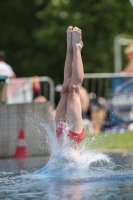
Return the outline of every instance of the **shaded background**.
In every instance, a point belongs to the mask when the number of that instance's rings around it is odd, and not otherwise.
[[[111,0],[85,0],[83,1],[71,0],[12,0],[14,1],[6,0],[7,1],[0,0],[0,6],[1,10],[0,15],[0,49],[6,51],[6,62],[11,65],[17,76],[18,77],[28,77],[36,75],[41,76],[49,76],[57,83],[62,82],[63,74],[63,69],[65,57],[66,43],[66,29],[68,25],[79,26],[83,31],[83,37],[84,47],[82,51],[85,73],[106,72],[114,72],[114,37],[119,34],[124,34],[125,37],[132,37],[133,29],[133,11],[130,3],[126,0],[121,1]],[[126,59],[124,61],[126,64]]]

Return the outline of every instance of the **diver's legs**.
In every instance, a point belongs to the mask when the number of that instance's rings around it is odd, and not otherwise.
[[[66,57],[64,69],[64,79],[62,88],[61,97],[58,105],[56,109],[56,113],[55,120],[57,124],[61,121],[62,121],[66,120],[66,116],[67,102],[69,89],[69,85],[71,80],[72,72],[72,64],[73,56],[72,39],[72,31],[73,27],[71,26],[70,25],[67,29],[67,46]]]
[[[72,125],[71,130],[72,131],[76,133],[81,133],[83,129],[82,118],[81,112],[82,113],[80,98],[80,90],[84,75],[83,65],[82,60],[81,54],[81,50],[83,46],[81,35],[81,31],[79,28],[75,27],[72,32],[72,37],[73,55],[73,61],[72,72],[72,76],[70,81],[68,98],[67,103],[67,113],[66,111],[67,122]]]

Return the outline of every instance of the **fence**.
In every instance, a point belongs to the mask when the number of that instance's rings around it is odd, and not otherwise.
[[[98,112],[91,113],[93,113],[93,117],[91,119],[93,123],[94,124],[98,124],[110,126],[114,126],[123,123],[127,125],[133,122],[133,74],[127,74],[123,72],[119,73],[105,73],[85,74],[83,85],[88,91],[90,95],[90,97],[97,97],[97,98],[102,105],[106,111],[106,113],[99,114]],[[103,100],[100,102],[101,98]],[[95,94],[96,95],[91,95],[91,94]],[[102,127],[100,126],[99,130]],[[102,122],[101,118],[103,118]]]
[[[91,73],[89,74],[85,73],[84,78],[83,86],[86,88],[89,93],[94,93],[98,96],[96,97],[102,97],[106,98],[109,96],[110,96],[112,88],[112,79],[114,78],[129,77],[133,77],[133,74],[117,73]],[[22,78],[12,79],[7,79],[6,83],[12,85],[12,88],[14,88],[17,83],[22,81],[21,87],[22,85],[22,87],[20,91],[22,93],[23,97],[28,89],[32,90],[32,98],[34,98],[36,96],[40,96],[40,95],[44,96],[49,100],[52,105],[54,105],[55,97],[55,88],[54,81],[49,77],[45,77],[45,76],[43,77],[38,77],[40,82],[40,90],[34,94],[33,93],[32,82],[32,78],[26,78],[25,82],[29,84],[30,83],[31,85],[29,89],[26,84],[25,88],[24,86],[25,84],[22,80]],[[25,101],[22,102],[23,103],[25,103]],[[21,103],[21,102],[17,102],[20,103]],[[24,97],[23,99],[25,99]]]
[[[89,93],[94,93],[98,96],[96,97],[102,97],[106,98],[110,96],[112,92],[112,79],[115,78],[120,78],[133,77],[133,74],[126,74],[122,72],[120,73],[91,73],[89,74],[85,73],[84,78],[83,86],[87,89]]]
[[[42,96],[44,96],[54,107],[54,92],[55,94],[54,87],[54,81],[49,77],[46,76],[42,77],[38,77],[39,83],[40,84],[40,88],[38,92],[34,92],[33,87],[33,81],[34,77],[32,78],[24,78],[10,79],[6,79],[5,85],[6,84],[7,86],[7,102],[8,104],[23,103],[31,103],[33,99],[34,98],[41,95]]]
[[[46,76],[44,77],[39,77],[40,85],[41,86],[40,90],[37,94],[37,96],[42,95],[46,97],[54,107],[55,101],[54,103],[55,99],[55,87],[54,82],[50,77],[46,77]]]

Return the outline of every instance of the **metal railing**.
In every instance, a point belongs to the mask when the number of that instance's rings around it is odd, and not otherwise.
[[[24,85],[25,83],[22,84],[22,90],[21,88],[22,93],[21,91],[22,98],[24,99],[26,98],[22,96],[26,96],[26,92],[29,90],[31,90],[31,91],[30,95],[34,96],[32,98],[40,96],[40,95],[43,96],[54,106],[55,97],[54,99],[55,93],[55,88],[54,81],[49,77],[45,76],[43,77],[38,77],[38,79],[40,83],[40,90],[38,92],[34,92],[33,87],[32,89],[33,78],[31,77],[27,78],[29,77],[27,77],[23,79],[27,79],[27,85],[29,84],[28,88],[26,85],[24,88]],[[15,79],[6,79],[5,83],[8,84],[6,85],[12,84],[12,88],[16,86],[15,85],[19,83],[19,79],[20,81],[24,78],[17,78]]]
[[[55,101],[55,85],[53,80],[49,77],[45,76],[46,77],[39,77],[39,80],[41,84],[41,90],[39,91],[41,91],[41,95],[45,96],[46,94],[46,96],[54,107]],[[40,92],[38,93],[40,94]]]
[[[127,74],[123,72],[119,73],[89,73],[91,74],[85,73],[84,76],[83,86],[85,87],[89,93],[94,93],[98,96],[96,97],[102,97],[106,98],[110,96],[111,94],[112,85],[112,80],[113,78],[126,77],[133,77],[133,73],[131,74]],[[49,77],[46,76],[42,77],[38,77],[40,82],[40,90],[37,92],[35,94],[36,97],[41,95],[45,97],[46,97],[46,99],[50,101],[50,102],[54,107],[55,101],[55,86],[54,81]],[[15,85],[19,79],[19,78],[15,79],[8,79],[6,80],[6,84],[10,84],[11,83]],[[31,84],[33,79],[30,77],[31,78],[27,78]]]
[[[91,74],[86,73],[84,74],[84,78],[83,85],[87,90],[90,93],[94,93],[98,96],[96,97],[102,97],[106,98],[110,96],[111,95],[112,85],[111,87],[112,79],[112,78],[127,77],[133,77],[133,73],[128,74],[124,72],[119,72],[121,73],[89,73]]]
[[[122,123],[124,124],[124,128],[129,126],[127,125],[133,122],[133,86],[132,88],[133,82],[133,73],[128,73],[122,72],[120,73],[101,73],[85,74],[84,77],[83,85],[87,90],[93,103],[91,105],[89,109],[91,110],[91,116],[94,114],[94,120],[91,118],[92,122],[94,126],[100,124],[104,126],[102,127],[109,127],[117,125]],[[101,117],[101,113],[98,113],[98,107],[102,112],[102,108],[106,111],[105,115],[101,123],[101,120],[100,122]],[[97,111],[95,111],[95,110],[97,106]],[[93,95],[90,94],[92,93]]]

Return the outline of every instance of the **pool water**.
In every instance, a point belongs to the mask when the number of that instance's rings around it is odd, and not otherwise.
[[[88,148],[89,142],[87,139],[80,143],[78,151],[71,147],[73,142],[67,136],[67,131],[72,129],[66,123],[63,129],[63,133],[61,137],[60,135],[61,143],[58,140],[55,133],[55,127],[53,123],[52,129],[45,121],[38,118],[36,121],[37,130],[41,130],[37,127],[40,126],[45,129],[48,134],[46,138],[43,138],[47,141],[51,151],[51,156],[37,157],[32,157],[24,160],[6,159],[0,159],[0,200],[19,200],[23,199],[28,200],[74,200],[103,199],[117,200],[122,199],[133,199],[133,153],[125,155],[121,154],[112,154],[93,151]]]
[[[32,157],[24,160],[4,159],[0,159],[0,199],[5,200],[11,199],[14,200],[18,200],[25,199],[30,200],[36,199],[43,200],[71,200],[106,199],[114,200],[125,199],[133,199],[133,155],[129,154],[125,155],[121,153],[109,153],[91,152],[91,151],[86,153],[80,161],[81,162],[76,163],[71,160],[60,158],[50,158],[49,156],[39,157]]]

